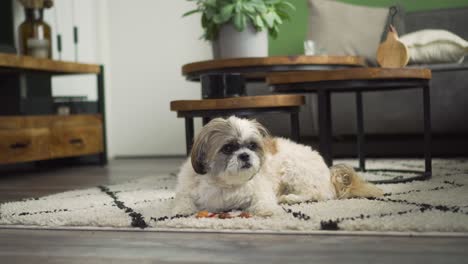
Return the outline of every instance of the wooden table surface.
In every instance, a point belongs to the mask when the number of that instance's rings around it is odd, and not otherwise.
[[[296,71],[309,70],[329,70],[356,67],[366,67],[364,57],[354,56],[309,56],[301,55],[299,56],[281,56],[263,57],[241,58],[220,59],[195,62],[183,65],[182,69],[182,73],[189,80],[198,81],[201,74],[220,73],[243,73],[248,80],[253,80],[264,81],[266,76],[270,72]]]
[[[89,64],[72,62],[55,60],[48,59],[42,58],[37,58],[29,56],[19,56],[16,54],[0,53],[0,71],[5,71],[9,72],[16,71],[26,71],[47,72],[53,74],[98,74],[101,72],[100,65],[94,64]]]

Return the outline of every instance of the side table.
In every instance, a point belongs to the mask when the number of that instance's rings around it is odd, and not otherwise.
[[[424,114],[424,151],[425,167],[424,172],[418,174],[417,176],[403,179],[378,181],[381,183],[390,183],[429,179],[432,173],[431,152],[431,125],[430,102],[430,81],[432,76],[430,69],[402,68],[395,69],[381,68],[355,68],[353,69],[342,69],[336,70],[314,71],[272,73],[267,76],[267,82],[271,87],[273,92],[282,93],[317,93],[318,97],[319,133],[319,150],[328,165],[332,166],[332,126],[331,113],[332,109],[331,100],[331,94],[337,92],[352,92],[356,94],[357,124],[357,139],[359,163],[359,169],[365,172],[365,152],[364,145],[365,141],[364,130],[362,92],[372,92],[407,89],[421,89]]]

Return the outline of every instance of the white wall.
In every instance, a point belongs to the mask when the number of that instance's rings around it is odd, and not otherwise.
[[[104,63],[106,71],[106,99],[108,134],[108,149],[110,156],[179,155],[185,154],[184,120],[176,117],[175,113],[169,111],[169,101],[179,99],[200,98],[200,87],[198,83],[188,83],[181,74],[181,66],[186,63],[211,58],[211,46],[200,38],[202,31],[198,16],[182,18],[182,14],[194,7],[194,3],[183,0],[141,0],[135,1],[113,0],[75,0],[75,16],[80,31],[79,62]],[[97,100],[95,76],[53,77],[53,92],[54,96],[69,95],[85,95],[92,100]],[[58,28],[62,35],[63,50],[62,60],[74,61],[72,10],[72,0],[54,1],[58,14]],[[54,10],[45,10],[45,20],[52,26],[53,36],[53,58],[58,59],[55,40],[57,28],[54,18]],[[24,19],[22,7],[16,3],[14,7],[16,28]]]
[[[188,83],[181,74],[181,66],[186,63],[211,58],[211,49],[207,42],[199,39],[202,34],[199,17],[192,17],[182,18],[181,15],[194,7],[193,2],[178,0],[165,1],[143,0],[135,1],[114,0],[108,1],[109,53],[111,72],[111,83],[109,100],[112,104],[109,130],[112,134],[111,141],[113,155],[171,155],[184,154],[185,150],[184,123],[183,119],[177,118],[175,113],[169,111],[169,101],[178,99],[200,98],[200,88],[198,83]]]

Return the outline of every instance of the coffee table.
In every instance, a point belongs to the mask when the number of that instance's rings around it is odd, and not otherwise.
[[[280,72],[309,71],[342,69],[360,67],[366,67],[364,58],[357,56],[301,56],[280,56],[264,57],[242,58],[220,59],[195,62],[183,65],[182,70],[182,74],[190,81],[199,81],[203,75],[209,75],[238,74],[244,77],[247,82],[265,82],[266,77],[269,73]],[[203,94],[202,98],[214,98],[209,94]],[[238,91],[237,95],[246,95],[244,91]]]

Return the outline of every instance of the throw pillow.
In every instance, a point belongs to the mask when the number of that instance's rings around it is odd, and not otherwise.
[[[468,54],[468,42],[451,32],[444,30],[427,29],[418,31],[401,36],[400,39],[408,48],[410,57],[410,63],[419,64],[448,63],[463,62],[464,56]]]
[[[354,5],[328,0],[308,0],[309,4],[309,16],[308,39],[315,42],[316,48],[323,49],[328,55],[352,55],[365,57],[367,61],[370,65],[376,65],[376,52],[381,40],[382,36],[386,36],[385,32],[388,27],[389,17],[389,9]],[[394,22],[398,31],[403,28],[401,16],[403,13],[400,7]]]

